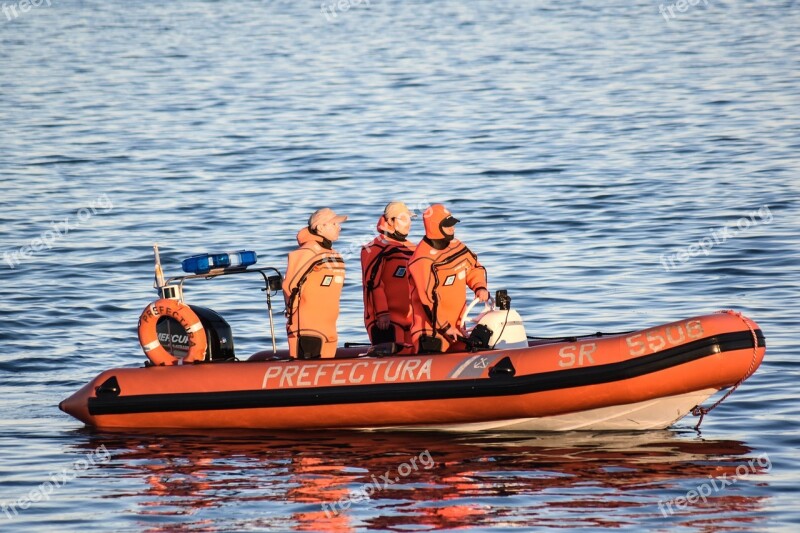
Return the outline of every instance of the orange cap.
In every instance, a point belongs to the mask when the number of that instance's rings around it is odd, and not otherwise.
[[[345,215],[338,215],[331,209],[326,207],[317,210],[309,217],[308,224],[309,229],[315,229],[320,225],[333,222],[340,223],[346,221],[348,217]]]
[[[441,228],[453,226],[460,221],[452,216],[449,210],[442,204],[433,204],[426,209],[423,215],[425,231],[428,238],[434,240],[447,238],[443,232]]]

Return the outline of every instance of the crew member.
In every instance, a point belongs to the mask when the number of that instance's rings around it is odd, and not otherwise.
[[[348,217],[337,215],[331,208],[323,208],[313,212],[308,221],[308,226],[299,231],[297,238],[299,248],[289,253],[287,269],[283,287],[286,304],[287,330],[291,358],[335,358],[338,337],[336,327],[339,311],[339,303],[345,275],[344,259],[331,246],[339,237],[341,225]]]
[[[409,262],[412,313],[413,317],[411,333],[415,353],[434,353],[464,349],[463,343],[457,341],[457,337],[464,334],[459,324],[466,306],[465,300],[467,286],[473,291],[476,297],[485,302],[489,299],[486,270],[479,262],[477,257],[466,245],[455,239],[455,225],[459,222],[443,204],[433,204],[423,214],[425,234]]]
[[[365,325],[372,345],[389,342],[410,345],[411,308],[409,286],[407,271],[408,262],[416,247],[407,240],[411,225],[412,218],[416,218],[403,202],[389,202],[377,224],[378,236],[362,248],[361,255]]]

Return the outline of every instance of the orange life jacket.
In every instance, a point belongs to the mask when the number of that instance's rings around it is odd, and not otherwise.
[[[365,324],[371,343],[394,342],[402,344],[410,344],[411,309],[409,285],[407,270],[408,262],[415,249],[415,245],[407,241],[399,241],[386,235],[392,231],[385,219],[382,215],[376,228],[380,234],[372,241],[362,248],[361,255]],[[391,327],[387,330],[382,330],[376,327],[377,316],[389,313]]]
[[[331,358],[335,356],[338,337],[336,327],[339,311],[340,298],[343,286],[345,274],[344,261],[339,253],[332,249],[324,247],[325,239],[311,233],[308,228],[304,228],[297,235],[299,248],[289,253],[287,269],[283,289],[286,303],[287,331],[289,343],[290,356],[294,358],[305,358],[320,355],[324,358]]]
[[[434,340],[434,345],[440,341],[442,353],[451,348],[451,341],[443,335],[450,326],[457,326],[466,305],[466,287],[475,292],[487,288],[486,270],[479,262],[476,255],[463,243],[454,238],[443,250],[436,250],[427,238],[420,242],[408,265],[410,280],[413,321],[411,331],[415,352],[436,350],[421,346],[424,337]],[[452,350],[463,349],[462,343],[458,343]]]

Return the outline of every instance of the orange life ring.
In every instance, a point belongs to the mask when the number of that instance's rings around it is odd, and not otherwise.
[[[160,299],[147,306],[140,317],[138,327],[138,335],[140,343],[148,359],[155,365],[174,365],[178,363],[178,359],[166,350],[161,344],[158,338],[157,324],[160,317],[169,317],[179,322],[188,335],[189,349],[187,354],[183,359],[184,364],[204,360],[207,347],[207,335],[196,313],[187,305],[177,300],[171,299]]]

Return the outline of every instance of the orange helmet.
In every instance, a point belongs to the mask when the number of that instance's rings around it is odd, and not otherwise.
[[[426,236],[430,239],[435,240],[450,238],[442,230],[443,227],[449,227],[454,225],[460,221],[452,216],[449,210],[442,204],[433,204],[425,210],[423,217]]]

